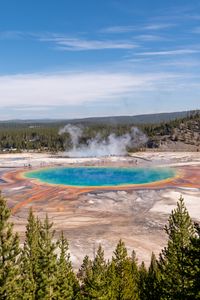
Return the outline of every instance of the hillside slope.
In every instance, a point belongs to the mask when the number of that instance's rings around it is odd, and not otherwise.
[[[8,127],[6,126],[13,127],[21,127],[35,125],[40,126],[44,126],[68,124],[68,123],[73,124],[82,124],[86,125],[95,124],[119,125],[140,124],[158,124],[161,122],[166,122],[177,119],[186,117],[194,113],[194,111],[183,111],[181,112],[158,113],[152,114],[148,114],[128,116],[118,116],[98,117],[94,117],[78,119],[59,119],[61,120],[53,119],[49,119],[27,120],[18,120],[0,121],[0,127]]]
[[[184,118],[175,120],[170,122],[163,123],[158,125],[148,126],[144,129],[149,137],[148,145],[147,146],[151,148],[158,148],[161,150],[168,150],[196,151],[200,151],[200,113],[198,112]]]

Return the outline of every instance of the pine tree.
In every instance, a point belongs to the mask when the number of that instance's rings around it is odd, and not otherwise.
[[[161,296],[160,285],[160,272],[156,258],[154,253],[152,253],[150,265],[148,271],[146,283],[146,298],[150,300],[159,300]]]
[[[39,243],[38,266],[39,267],[38,272],[38,284],[36,294],[36,300],[50,300],[55,298],[56,274],[57,276],[57,256],[55,253],[57,246],[55,242],[53,242],[54,234],[52,230],[53,223],[50,223],[47,215],[46,217],[42,225],[41,224]]]
[[[190,300],[200,299],[200,225],[196,223],[195,224],[195,234],[191,239],[191,245],[187,248],[186,255],[186,264],[187,270],[186,277],[190,284],[188,287],[187,292],[187,299]]]
[[[89,278],[93,275],[91,275],[92,271],[92,262],[90,258],[86,255],[83,260],[83,262],[77,274],[77,277],[80,283],[80,299],[87,299],[87,294],[84,289],[85,287],[84,283],[88,280],[86,279]]]
[[[144,300],[148,299],[147,294],[147,279],[148,273],[144,262],[143,260],[139,268],[139,291],[140,299]]]
[[[32,300],[36,299],[36,292],[38,284],[39,270],[39,240],[40,236],[41,224],[39,220],[34,216],[32,209],[31,209],[29,213],[27,226],[26,227],[26,233],[24,245],[22,252],[21,259],[21,264],[22,286],[22,298],[26,300]]]
[[[84,280],[83,290],[83,294],[86,300],[87,299],[94,299],[109,300],[107,289],[107,284],[106,275],[107,267],[106,262],[104,258],[104,252],[101,246],[101,244],[98,248],[96,255],[92,264],[90,272],[87,272],[87,274]]]
[[[19,242],[19,238],[17,234],[13,233],[13,224],[8,221],[10,216],[10,211],[6,204],[6,202],[0,193],[0,300],[10,300],[19,299],[21,294],[19,279],[20,275],[19,270],[19,265],[18,258],[20,253]]]
[[[77,276],[81,283],[83,283],[88,276],[89,278],[91,271],[92,273],[92,262],[88,256],[86,255],[83,260],[83,262],[80,269],[79,270]]]
[[[58,242],[58,246],[60,251],[60,255],[57,264],[56,295],[55,299],[64,300],[68,300],[75,299],[78,293],[79,289],[78,281],[77,280],[73,271],[71,261],[70,262],[69,245],[67,240],[64,236],[63,231],[60,236],[60,238]]]
[[[191,220],[188,212],[184,205],[184,201],[182,197],[179,198],[176,209],[172,211],[168,221],[168,226],[165,227],[165,230],[168,236],[168,242],[167,246],[162,251],[159,264],[161,271],[161,279],[162,295],[161,299],[174,299],[180,300],[187,299],[187,290],[189,283],[186,274],[188,273],[188,269],[186,266],[186,249],[191,245],[191,239],[194,235],[194,227]]]
[[[121,300],[132,300],[139,299],[138,291],[137,278],[138,274],[133,273],[133,270],[132,259],[128,257],[127,250],[124,243],[120,240],[114,252],[114,257],[112,258],[112,262],[114,265],[114,279],[112,283],[113,291],[115,291],[115,299]]]
[[[137,260],[135,251],[133,249],[130,261],[131,265],[131,272],[134,277],[135,286],[136,285],[140,284],[139,283],[139,275],[138,262]]]
[[[115,270],[115,264],[113,260],[112,261],[107,263],[107,270],[106,274],[107,282],[107,287],[108,299],[111,300],[116,300],[116,291],[115,289],[117,281],[117,278]]]

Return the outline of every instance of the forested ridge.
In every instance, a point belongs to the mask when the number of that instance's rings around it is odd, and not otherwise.
[[[140,265],[134,250],[130,256],[123,241],[119,241],[110,260],[105,260],[104,251],[100,244],[93,258],[85,257],[77,274],[73,269],[70,258],[68,241],[61,231],[60,237],[56,240],[53,225],[47,215],[44,222],[37,218],[30,209],[27,223],[24,244],[20,247],[19,235],[13,231],[13,224],[9,222],[10,212],[5,200],[1,195],[0,200],[0,300],[16,300],[20,299],[29,300],[71,299],[128,300],[146,300],[169,299],[173,300],[200,299],[200,225],[193,223],[184,204],[182,196],[177,202],[177,206],[172,212],[164,229],[168,237],[167,245],[161,252],[158,258],[152,253],[150,266],[146,266],[143,261]]]
[[[116,136],[120,136],[126,133],[130,133],[133,126],[137,127],[147,136],[148,140],[141,149],[155,148],[159,148],[162,144],[166,144],[170,142],[179,143],[193,145],[195,151],[200,149],[200,114],[199,111],[187,114],[187,116],[166,122],[146,124],[128,123],[107,123],[89,122],[85,121],[82,123],[79,121],[73,122],[75,125],[82,126],[83,130],[83,134],[80,140],[80,144],[87,144],[88,141],[98,135],[103,139],[105,139],[112,133],[116,134]],[[0,122],[0,151],[4,152],[9,151],[31,151],[29,150],[38,151],[47,151],[54,152],[63,151],[70,148],[71,144],[71,141],[68,133],[59,134],[59,130],[67,124],[65,121],[31,122],[16,122]],[[133,148],[132,151],[140,149]]]

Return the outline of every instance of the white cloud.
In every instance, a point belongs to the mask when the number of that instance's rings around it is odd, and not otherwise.
[[[59,49],[69,51],[76,51],[93,50],[114,49],[132,49],[136,47],[137,47],[137,45],[130,41],[107,40],[96,40],[88,39],[70,38],[62,36],[56,35],[51,35],[53,36],[40,37],[39,40],[45,42],[52,42],[56,44],[59,48]]]
[[[154,23],[156,24],[152,24],[144,25],[144,24],[140,26],[128,26],[124,25],[120,26],[113,26],[102,29],[101,32],[108,33],[126,33],[138,31],[153,31],[170,28],[176,26],[176,24],[168,23]]]
[[[143,41],[159,41],[166,40],[166,38],[156,35],[146,34],[141,34],[143,35],[139,35],[135,37],[137,39]]]
[[[9,40],[18,39],[28,39],[43,42],[50,42],[56,45],[58,49],[69,51],[79,51],[92,50],[115,49],[132,49],[138,46],[132,41],[128,40],[119,40],[91,39],[87,39],[74,37],[70,37],[63,35],[55,33],[36,33],[32,32],[12,31],[0,31],[0,40],[4,40],[9,39]]]
[[[180,49],[176,50],[172,50],[162,51],[157,51],[147,52],[137,53],[137,55],[144,56],[158,56],[156,55],[162,56],[175,55],[179,55],[192,54],[199,53],[200,51],[200,50],[194,49]]]
[[[174,27],[177,25],[173,23],[158,23],[156,24],[151,24],[144,26],[144,29],[149,30],[159,30],[169,28]]]
[[[108,33],[124,33],[136,31],[139,28],[136,26],[110,26],[112,27],[108,27],[101,30],[101,32]]]
[[[149,90],[157,89],[160,84],[166,86],[170,85],[169,81],[174,79],[177,75],[169,74],[164,74],[160,73],[156,74],[136,75],[129,73],[119,73],[99,72],[83,73],[78,73],[46,74],[36,74],[18,75],[0,76],[0,92],[1,106],[14,106],[25,105],[36,106],[71,105],[81,105],[85,103],[89,103],[109,100],[110,101],[114,101],[129,96],[138,91],[142,93]]]

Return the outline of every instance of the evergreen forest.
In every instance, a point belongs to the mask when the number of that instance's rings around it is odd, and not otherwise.
[[[43,222],[35,216],[31,209],[29,213],[23,245],[20,244],[19,234],[14,231],[13,225],[9,220],[11,213],[4,198],[0,195],[0,300],[51,300],[55,299],[65,300],[80,299],[117,300],[146,300],[163,300],[168,299],[175,300],[200,299],[200,226],[192,221],[186,208],[182,197],[178,200],[176,208],[172,211],[164,230],[168,238],[166,246],[157,258],[152,252],[150,266],[138,262],[135,250],[128,254],[127,249],[123,241],[119,240],[110,260],[105,259],[103,247],[99,246],[93,258],[86,256],[77,272],[74,271],[70,257],[68,240],[63,233],[56,240],[52,222],[47,215]]]
[[[70,122],[62,121],[20,121],[22,122],[8,121],[0,122],[0,152],[8,152],[35,151],[56,153],[60,151],[69,150],[71,147],[71,141],[68,133],[59,134],[59,132],[65,125],[70,123],[74,125],[79,126],[83,129],[83,134],[79,140],[79,144],[86,145],[93,137],[100,136],[102,140],[106,140],[110,134],[115,134],[117,137],[130,132],[132,127],[137,127],[147,136],[147,142],[143,145],[142,150],[152,148],[158,148],[162,143],[179,141],[182,143],[191,145],[194,147],[194,151],[199,151],[200,147],[200,111],[194,111],[183,117],[174,119],[174,120],[156,122],[154,123],[141,123],[141,119],[139,123],[130,121],[130,116],[126,122],[126,117],[121,117],[123,121],[114,122],[103,120],[98,121],[98,118],[94,118],[90,122],[86,120],[79,121],[74,120]],[[141,150],[136,148],[126,150],[133,151]]]

